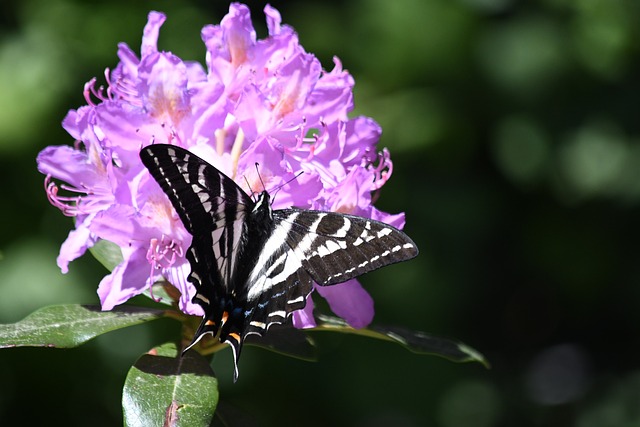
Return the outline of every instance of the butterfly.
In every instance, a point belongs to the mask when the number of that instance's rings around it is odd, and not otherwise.
[[[233,180],[193,153],[174,145],[157,144],[144,147],[140,153],[141,160],[168,197],[187,231],[194,237],[185,255],[192,269],[187,279],[197,290],[191,301],[203,308],[204,316],[192,342],[184,351],[192,347],[205,335],[210,334],[232,347],[234,358],[234,381],[238,375],[238,362],[244,339],[253,334],[263,336],[272,325],[284,323],[292,312],[304,308],[314,283],[323,286],[337,284],[381,267],[415,257],[419,253],[416,244],[403,232],[385,223],[353,215],[296,208],[273,210],[269,193],[265,190],[252,199]]]

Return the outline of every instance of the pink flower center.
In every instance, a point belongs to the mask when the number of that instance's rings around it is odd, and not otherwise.
[[[301,86],[301,73],[297,69],[290,78],[286,80],[286,85],[283,87],[278,99],[273,108],[274,116],[276,120],[280,120],[296,109],[299,99],[303,94],[303,90]]]
[[[154,270],[170,268],[175,263],[176,259],[183,257],[183,251],[181,243],[173,239],[168,239],[163,235],[160,240],[153,238],[150,241],[149,249],[146,257],[148,261],[152,266],[152,275]]]
[[[246,62],[248,58],[247,51],[247,47],[244,38],[240,35],[235,32],[231,32],[229,35],[228,42],[229,54],[230,52],[232,66],[237,69],[238,67]]]
[[[166,239],[164,235],[162,235],[161,239],[154,238],[150,239],[149,249],[147,252],[146,258],[151,266],[149,285],[149,289],[150,297],[157,302],[161,299],[156,299],[153,293],[153,279],[156,271],[170,268],[175,263],[176,259],[182,258],[183,256],[182,244],[174,239]]]
[[[189,112],[188,108],[185,105],[182,95],[172,85],[158,84],[151,89],[148,101],[151,115],[155,118],[161,121],[164,119],[177,127],[182,120]]]

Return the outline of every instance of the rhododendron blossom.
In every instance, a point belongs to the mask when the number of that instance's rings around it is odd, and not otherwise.
[[[324,71],[317,58],[303,49],[292,27],[282,25],[279,12],[270,6],[264,8],[269,36],[258,40],[246,5],[233,4],[219,25],[207,25],[201,32],[206,49],[206,66],[183,60],[169,52],[158,50],[157,41],[165,15],[152,11],[145,26],[139,56],[124,43],[118,46],[119,65],[105,73],[107,88],[97,87],[95,78],[86,84],[84,92],[87,105],[69,112],[62,125],[76,141],[74,146],[49,146],[37,155],[38,170],[46,175],[45,188],[50,201],[66,215],[75,217],[75,226],[62,246],[56,263],[66,273],[69,263],[102,239],[119,245],[123,260],[99,283],[98,292],[103,310],[108,310],[149,289],[157,280],[166,279],[180,291],[179,308],[187,313],[201,315],[201,308],[190,301],[196,290],[186,279],[190,268],[184,254],[192,241],[164,193],[142,165],[138,153],[142,147],[156,143],[174,144],[192,151],[235,180],[249,194],[274,189],[273,209],[295,207],[354,214],[379,220],[402,229],[405,215],[384,213],[372,206],[372,196],[391,176],[392,165],[388,151],[375,150],[382,129],[370,118],[347,116],[353,108],[353,78],[335,58],[332,71]],[[364,327],[373,319],[373,300],[355,279],[338,285],[316,289],[318,294],[327,299],[332,310],[354,327]],[[295,327],[314,327],[311,298],[304,309],[293,313]]]

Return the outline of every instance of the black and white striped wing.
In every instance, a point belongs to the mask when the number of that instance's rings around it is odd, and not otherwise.
[[[276,227],[286,228],[286,241],[291,250],[299,260],[301,265],[319,285],[325,286],[343,282],[384,266],[413,258],[418,254],[417,246],[405,233],[383,222],[357,216],[321,211],[291,209],[274,212]]]
[[[252,334],[263,335],[272,324],[284,324],[291,312],[304,308],[306,304],[306,299],[313,289],[313,279],[304,267],[302,261],[288,246],[285,239],[279,241],[278,249],[267,258],[270,262],[256,264],[249,279],[250,286],[247,291],[247,306],[251,307],[247,312],[247,321],[243,334],[243,338]],[[264,255],[269,246],[265,244]]]
[[[143,163],[168,196],[186,229],[194,237],[187,256],[192,268],[190,279],[196,287],[198,293],[195,298],[202,297],[208,300],[215,297],[211,290],[202,285],[209,282],[222,291],[229,291],[238,258],[237,253],[242,244],[243,225],[247,213],[253,209],[254,203],[232,180],[198,157],[179,147],[162,144],[156,144],[144,148],[140,154]]]

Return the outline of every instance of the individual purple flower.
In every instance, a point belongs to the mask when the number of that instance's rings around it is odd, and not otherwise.
[[[138,153],[143,146],[156,143],[174,144],[189,149],[235,180],[248,193],[279,188],[273,199],[274,210],[292,206],[354,214],[380,220],[401,228],[404,224],[404,214],[391,215],[373,208],[373,197],[390,177],[393,167],[387,151],[377,152],[375,147],[382,130],[370,117],[347,117],[353,106],[353,79],[336,58],[331,71],[325,72],[315,56],[304,51],[293,29],[281,23],[280,13],[269,5],[264,9],[269,36],[258,40],[246,5],[234,3],[219,25],[208,25],[201,31],[206,50],[206,70],[198,63],[184,61],[171,53],[157,50],[157,41],[165,15],[152,11],[144,30],[139,58],[125,43],[118,46],[119,64],[105,73],[107,88],[97,87],[95,79],[87,83],[84,91],[87,105],[69,112],[62,125],[76,141],[75,146],[47,146],[37,157],[38,168],[45,176],[45,188],[50,201],[65,214],[76,218],[75,227],[61,247],[57,265],[66,273],[68,264],[102,239],[120,246],[123,260],[101,282],[97,290],[104,311],[150,289],[157,280],[166,279],[180,291],[179,307],[189,314],[203,314],[199,305],[190,303],[195,290],[188,280],[189,266],[184,255],[192,240],[163,193],[139,160]],[[373,319],[373,301],[356,279],[316,291],[327,300],[334,312],[355,327],[364,327]],[[293,313],[296,327],[314,327],[313,303],[310,297],[306,309]]]

